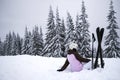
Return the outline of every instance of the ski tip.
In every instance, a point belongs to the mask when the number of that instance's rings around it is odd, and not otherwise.
[[[104,28],[102,28],[101,31],[104,31]]]
[[[92,38],[94,43],[96,40],[94,34],[95,33],[92,33]]]
[[[97,29],[100,29],[100,27],[97,27]]]
[[[96,32],[99,32],[100,31],[100,27],[97,27],[96,30]]]

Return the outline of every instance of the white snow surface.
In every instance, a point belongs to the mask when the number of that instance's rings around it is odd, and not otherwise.
[[[69,65],[68,67],[65,71],[61,72],[57,72],[56,70],[60,68],[64,64],[65,60],[65,58],[55,58],[49,57],[32,56],[25,55],[21,56],[0,56],[0,80],[120,80],[120,76],[119,78],[120,72],[120,59],[118,58],[108,58],[104,59],[105,61],[105,69],[99,68],[92,70],[83,69],[82,71],[78,72],[72,72],[71,73]]]

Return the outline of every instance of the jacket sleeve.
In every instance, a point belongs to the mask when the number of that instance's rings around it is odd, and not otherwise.
[[[62,69],[60,69],[56,71],[62,71],[66,69],[69,64],[68,60],[67,58],[64,64],[61,68]]]
[[[86,58],[81,57],[77,52],[75,55],[75,56],[77,59],[78,60],[81,62],[89,62],[91,60]]]

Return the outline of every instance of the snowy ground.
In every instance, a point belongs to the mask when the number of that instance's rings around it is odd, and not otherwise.
[[[69,66],[66,71],[60,72],[55,71],[62,66],[65,60],[64,58],[49,58],[37,56],[31,56],[25,55],[23,56],[5,56],[7,57],[0,56],[0,80],[120,80],[120,76],[119,78],[120,72],[120,59],[112,59],[114,58],[108,59],[104,59],[105,61],[105,67],[104,69],[98,68],[94,70],[87,70],[85,69],[80,72],[72,72],[69,70]]]

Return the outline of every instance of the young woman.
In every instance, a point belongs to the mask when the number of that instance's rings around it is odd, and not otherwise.
[[[70,65],[72,73],[73,72],[77,72],[82,70],[83,68],[83,63],[87,63],[91,60],[90,59],[84,58],[79,55],[76,49],[75,43],[74,45],[70,46],[72,45],[69,46],[70,49],[68,51],[67,58],[64,64],[61,68],[61,69],[56,70],[59,71],[63,71],[68,67],[66,66]]]

